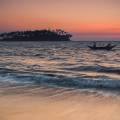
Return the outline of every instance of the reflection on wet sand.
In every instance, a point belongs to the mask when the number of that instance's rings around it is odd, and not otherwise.
[[[120,118],[120,99],[108,96],[104,97],[102,95],[98,96],[98,94],[92,94],[82,93],[72,90],[65,91],[60,89],[56,89],[56,92],[53,91],[53,89],[45,89],[40,90],[40,88],[36,89],[35,89],[28,91],[32,94],[22,94],[10,95],[12,94],[6,95],[2,95],[1,99],[0,100],[0,120],[119,120]]]

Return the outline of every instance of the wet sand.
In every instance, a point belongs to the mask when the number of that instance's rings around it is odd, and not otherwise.
[[[74,91],[69,91],[61,93],[59,89],[59,94],[51,94],[54,92],[50,92],[53,90],[48,89],[50,90],[40,90],[43,91],[36,94],[37,95],[31,94],[5,94],[7,95],[2,94],[0,97],[0,120],[120,120],[120,99],[112,97],[106,97],[94,95],[84,94]]]

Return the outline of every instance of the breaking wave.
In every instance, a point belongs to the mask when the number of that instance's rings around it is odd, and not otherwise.
[[[97,66],[79,66],[71,68],[64,68],[68,70],[81,71],[93,71],[98,72],[109,73],[120,74],[120,68],[115,67],[117,68],[113,67],[108,67],[96,65]]]
[[[62,87],[66,88],[81,89],[91,89],[102,90],[119,91],[120,89],[120,80],[116,80],[100,79],[94,80],[86,78],[78,77],[71,77],[61,76],[46,74],[48,75],[42,74],[27,74],[29,73],[23,74],[18,73],[20,74],[11,73],[13,74],[8,74],[4,75],[6,74],[0,76],[0,84],[6,84],[6,83],[11,86],[29,85],[45,86],[52,87]]]

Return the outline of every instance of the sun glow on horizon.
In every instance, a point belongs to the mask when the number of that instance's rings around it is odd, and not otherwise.
[[[55,29],[60,28],[65,30],[66,31],[74,33],[78,33],[82,35],[94,35],[92,34],[99,35],[114,35],[119,36],[120,34],[120,1],[118,0],[66,0],[60,0],[62,1],[54,0],[25,0],[20,0],[22,1],[14,0],[10,0],[12,1],[6,0],[0,3],[0,17],[1,15],[0,24],[0,30],[1,32],[6,31],[27,30],[44,29]]]

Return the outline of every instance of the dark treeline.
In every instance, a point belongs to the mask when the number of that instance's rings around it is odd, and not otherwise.
[[[0,41],[70,41],[70,39],[72,36],[72,35],[68,33],[63,31],[64,30],[57,29],[59,30],[43,30],[27,31],[20,31],[5,33],[0,34]]]

